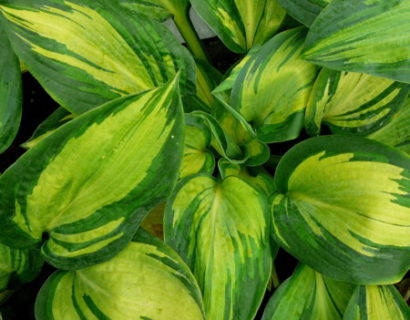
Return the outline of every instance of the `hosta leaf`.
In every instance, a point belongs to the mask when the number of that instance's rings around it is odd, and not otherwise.
[[[37,298],[35,311],[37,320],[84,319],[104,319],[127,320],[132,319],[173,320],[177,319],[186,320],[203,320],[202,302],[199,289],[191,272],[179,256],[154,237],[140,231],[134,240],[139,242],[130,242],[119,254],[109,261],[76,271],[60,271],[53,273],[41,289]]]
[[[222,180],[217,180],[207,175],[198,175],[187,178],[181,182],[167,204],[164,222],[166,242],[181,255],[193,271],[203,292],[205,308],[207,319],[227,319],[232,320],[253,319],[261,301],[269,279],[272,263],[271,249],[269,243],[269,225],[267,217],[265,195],[238,177],[230,176]]]
[[[125,246],[132,236],[147,211],[164,199],[172,189],[182,157],[183,141],[183,117],[180,99],[175,81],[166,86],[115,100],[82,115],[62,126],[27,152],[0,177],[0,223],[5,229],[0,235],[0,240],[14,247],[28,247],[41,241],[44,236],[47,240],[42,247],[42,252],[48,262],[62,269],[76,269],[109,259]]]
[[[218,167],[222,178],[225,178],[229,176],[234,176],[239,177],[254,187],[259,189],[262,193],[263,191],[268,198],[276,189],[273,177],[262,167],[247,167],[232,163],[225,159],[220,159],[218,163]]]
[[[202,172],[212,174],[215,166],[215,159],[213,153],[208,148],[211,142],[211,133],[202,119],[192,114],[187,114],[185,117],[185,125],[184,154],[180,174],[180,179],[190,175],[200,173]]]
[[[410,154],[410,98],[408,98],[403,107],[394,115],[392,119],[388,124],[377,131],[369,135],[368,137],[375,140],[394,147],[403,151]]]
[[[309,27],[313,22],[317,16],[329,3],[334,0],[278,0],[281,6],[286,9],[287,13],[300,22]]]
[[[345,314],[343,320],[380,320],[378,319],[405,320],[410,319],[410,310],[403,299],[400,294],[394,286],[388,285],[390,286],[360,286],[355,290],[354,294],[349,303]]]
[[[142,13],[153,19],[160,21],[164,21],[170,17],[171,13],[165,8],[159,4],[153,1],[139,0],[117,0],[121,5],[133,11],[138,13]]]
[[[409,92],[409,86],[387,79],[377,77],[361,73],[335,71],[323,68],[320,73],[313,88],[306,111],[305,124],[307,131],[312,135],[318,135],[322,122],[328,125],[333,133],[346,133],[366,135],[384,126],[398,111],[406,99]]]
[[[19,61],[11,47],[2,24],[0,20],[0,42],[1,46],[0,63],[0,153],[4,152],[12,143],[16,135],[19,128],[21,116],[22,94],[21,74]]]
[[[134,14],[113,1],[105,0],[68,0],[43,0],[34,2],[29,0],[1,1],[0,11],[7,20],[7,26],[13,46],[19,56],[27,65],[30,71],[54,99],[73,113],[81,113],[120,96],[141,92],[167,82],[174,78],[177,70],[182,70],[181,79],[183,93],[193,92],[194,74],[194,64],[188,52],[178,43],[170,32],[161,24],[153,22],[144,16]]]
[[[333,0],[322,12],[314,22],[309,32],[305,46],[304,58],[314,63],[332,69],[347,71],[362,72],[403,82],[410,83],[410,40],[408,36],[410,29],[410,0],[370,0],[366,1],[348,0]]]
[[[41,268],[43,261],[38,250],[18,249],[13,249],[0,243],[0,294],[7,289],[13,288],[17,285],[33,280],[38,274]]]
[[[262,44],[272,36],[278,29],[284,20],[286,13],[276,0],[258,0],[254,1],[246,0],[221,0],[223,1],[213,0],[206,1],[200,0],[191,0],[192,5],[197,12],[202,17],[229,49],[235,52],[242,53],[246,51],[256,44]]]
[[[301,261],[322,273],[333,278],[361,284],[387,284],[399,281],[410,268],[410,158],[398,151],[376,142],[361,137],[333,136],[324,136],[307,140],[292,148],[281,160],[275,173],[275,181],[279,193],[274,197],[272,206],[275,236],[284,248],[294,255]]]
[[[253,125],[259,138],[265,142],[277,142],[295,139],[299,134],[303,126],[304,113],[317,71],[316,67],[300,58],[306,32],[304,28],[296,28],[277,35],[250,57],[238,74],[232,89],[231,98],[231,105],[249,122]]]
[[[352,285],[344,282],[336,281],[326,277],[304,265],[300,265],[295,271],[293,275],[280,286],[271,298],[264,312],[262,320],[301,320],[341,320],[344,312],[355,287]]]
[[[31,148],[42,140],[46,137],[53,133],[56,129],[65,123],[73,119],[75,116],[62,107],[59,107],[40,124],[36,129],[30,139],[23,144],[23,148],[24,147],[28,149]]]

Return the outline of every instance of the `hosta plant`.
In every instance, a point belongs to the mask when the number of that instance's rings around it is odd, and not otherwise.
[[[407,277],[410,263],[410,0],[35,0],[0,0],[0,151],[6,159],[0,177],[0,293],[0,318],[28,318],[12,308],[27,310],[38,320],[66,319],[215,320],[409,320]],[[26,78],[33,76],[58,106],[41,122],[28,118]],[[188,14],[191,7],[213,31],[221,53],[215,57],[207,42],[199,39]],[[31,280],[43,285],[23,303],[14,298],[29,288]],[[17,135],[31,121],[36,128],[24,142]],[[185,41],[181,44],[163,21],[172,20]],[[20,156],[12,156],[15,149],[24,148]]]

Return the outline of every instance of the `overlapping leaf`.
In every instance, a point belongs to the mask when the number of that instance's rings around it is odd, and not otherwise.
[[[0,42],[1,46],[0,63],[0,153],[4,152],[12,143],[16,135],[19,128],[21,116],[22,96],[22,90],[20,66],[19,61],[11,47],[2,24],[0,20]]]
[[[327,69],[323,69],[320,73],[313,88],[306,111],[305,124],[307,131],[312,135],[318,135],[320,131],[321,123],[327,124],[331,129],[333,133],[347,133],[365,135],[377,130],[387,124],[396,113],[400,110],[408,95],[410,86],[398,82],[361,73],[345,72],[340,72]]]
[[[267,216],[265,195],[260,191],[236,176],[229,176],[222,180],[217,180],[211,176],[202,174],[190,177],[182,181],[176,189],[167,206],[164,221],[166,242],[181,255],[193,271],[203,292],[205,308],[207,319],[221,319],[232,320],[253,319],[261,301],[269,279],[272,263],[272,256],[269,241],[269,221]]]
[[[394,286],[359,286],[355,291],[349,303],[345,314],[342,320],[360,320],[364,319],[369,320],[389,319],[400,320],[405,320],[410,319],[410,309],[406,304],[400,294]]]
[[[202,172],[212,174],[215,166],[215,158],[208,148],[211,142],[211,133],[202,119],[192,114],[186,114],[185,119],[186,128],[185,126],[184,154],[182,164],[180,171],[180,179],[190,175],[200,173]]]
[[[336,281],[326,277],[304,265],[299,265],[293,275],[280,286],[271,298],[264,312],[262,320],[331,320],[342,320],[344,312],[355,288],[353,285],[344,282]]]
[[[236,75],[234,83],[229,77],[228,80],[232,85],[230,104],[242,115],[244,119],[251,123],[255,129],[259,138],[265,142],[277,142],[295,139],[299,134],[303,126],[304,113],[316,75],[317,69],[314,65],[305,61],[300,57],[306,32],[304,28],[296,28],[277,35],[255,52],[251,52],[251,56],[247,60],[240,71],[235,70]]]
[[[0,243],[0,295],[4,290],[13,289],[18,285],[33,280],[38,274],[41,268],[43,261],[38,251],[38,250],[17,249],[13,249]]]
[[[241,53],[245,52],[256,44],[262,44],[268,40],[278,29],[284,20],[286,13],[276,0],[259,0],[255,1],[247,0],[221,0],[223,1],[213,0],[206,1],[200,0],[191,0],[193,7],[221,39],[230,50]]]
[[[74,113],[81,113],[120,96],[144,91],[165,83],[174,78],[177,70],[182,70],[181,77],[182,90],[186,93],[194,92],[194,63],[188,52],[180,45],[165,27],[141,15],[132,14],[129,10],[122,8],[118,3],[107,0],[74,0],[70,1],[56,0],[43,0],[34,2],[29,0],[11,0],[0,2],[0,13],[6,18],[7,26],[13,46],[19,56],[27,65],[30,71],[57,102]]]
[[[333,278],[361,284],[386,284],[398,282],[410,268],[410,204],[409,200],[410,188],[410,158],[398,151],[376,142],[364,138],[340,136],[325,136],[310,139],[299,144],[289,151],[282,159],[276,171],[275,182],[279,193],[274,197],[272,205],[275,235],[277,239],[286,249],[300,260],[322,273]]]
[[[109,261],[76,271],[59,271],[53,274],[42,287],[36,301],[36,319],[40,320],[81,319],[109,319],[122,320],[137,319],[168,320],[204,320],[200,290],[192,274],[179,256],[156,238],[140,231],[134,240],[139,242],[130,242],[119,254]]]
[[[410,83],[410,39],[408,35],[410,31],[410,0],[371,0],[367,1],[347,0],[333,0],[322,12],[314,22],[307,37],[304,57],[314,63],[332,69],[366,73],[403,82]]]
[[[183,150],[183,115],[176,80],[169,85],[140,94],[120,98],[84,114],[64,125],[32,148],[0,177],[0,224],[5,228],[0,235],[0,240],[13,247],[29,247],[40,242],[44,236],[46,240],[42,247],[42,252],[48,262],[62,269],[76,269],[109,259],[125,246],[132,236],[147,211],[164,199],[172,188],[177,177]]]
[[[321,11],[333,0],[278,0],[279,3],[286,9],[287,13],[300,22],[309,27],[313,22]]]
[[[409,97],[403,106],[393,117],[389,123],[377,131],[369,135],[368,137],[375,140],[391,146],[410,154],[410,99]]]

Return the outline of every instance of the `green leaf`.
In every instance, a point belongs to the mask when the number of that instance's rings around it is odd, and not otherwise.
[[[310,139],[299,144],[286,153],[279,163],[275,176],[275,181],[278,191],[272,202],[273,221],[275,235],[279,243],[302,262],[327,276],[340,280],[361,284],[388,284],[398,282],[410,268],[410,200],[410,158],[403,153],[371,140],[353,136],[324,136]]]
[[[409,154],[410,154],[410,96],[405,103],[399,111],[394,115],[389,123],[377,131],[369,135],[368,138],[375,140],[380,142],[394,147]]]
[[[59,107],[50,115],[38,126],[29,140],[25,142],[22,146],[25,148],[29,149],[51,134],[59,127],[65,123],[73,119],[75,116],[62,107]]]
[[[343,314],[355,288],[354,285],[330,279],[304,265],[299,265],[292,276],[279,287],[271,298],[263,314],[262,320],[338,320],[342,320]]]
[[[334,0],[278,0],[281,6],[286,9],[287,13],[297,20],[305,25],[305,26],[310,27],[318,15],[329,3]]]
[[[7,289],[12,289],[21,284],[31,281],[36,278],[42,267],[43,261],[38,250],[14,249],[0,243],[0,294]]]
[[[2,24],[0,20],[0,41],[1,45],[0,66],[0,153],[4,152],[12,143],[16,135],[19,128],[21,118],[22,96],[22,91],[21,74],[19,61],[12,49]]]
[[[322,122],[329,126],[333,133],[342,133],[366,135],[377,130],[387,124],[401,108],[408,95],[410,86],[398,82],[361,73],[345,72],[340,72],[323,68],[314,85],[306,111],[305,122],[306,129],[310,135],[319,135]]]
[[[279,29],[285,17],[286,13],[283,8],[279,5],[277,0],[213,0],[206,1],[200,0],[191,0],[192,5],[196,11],[231,51],[240,53],[244,53],[255,45],[264,43]]]
[[[52,274],[41,289],[36,300],[35,310],[36,320],[81,319],[107,319],[176,320],[203,320],[202,301],[199,289],[191,272],[178,255],[160,241],[147,233],[139,231],[133,242],[129,243],[119,254],[109,261],[76,271],[59,271]]]
[[[410,27],[410,0],[369,0],[365,1],[349,0],[333,0],[322,12],[314,22],[307,36],[305,47],[304,56],[307,60],[324,67],[344,71],[362,72],[403,82],[410,83],[410,40],[408,36],[408,31]]]
[[[184,154],[180,174],[180,179],[190,175],[197,174],[202,172],[212,174],[215,166],[215,158],[208,148],[210,145],[212,136],[210,131],[201,118],[192,114],[185,114],[185,125]]]
[[[219,319],[232,320],[253,319],[261,302],[269,279],[272,266],[272,253],[269,241],[269,231],[270,227],[267,212],[266,198],[264,194],[241,179],[235,176],[229,176],[222,180],[217,180],[211,176],[203,174],[186,178],[178,186],[167,204],[164,222],[165,237],[166,243],[175,249],[184,259],[193,271],[203,292],[205,308],[207,319]]]
[[[345,314],[342,320],[380,320],[378,319],[405,320],[410,319],[410,310],[403,299],[400,294],[394,286],[391,285],[387,286],[359,286],[355,291],[349,303]]]
[[[120,4],[138,13],[141,13],[146,15],[153,19],[160,21],[164,21],[171,16],[177,14],[183,14],[188,8],[189,4],[189,0],[118,0]]]
[[[256,131],[258,138],[264,142],[277,142],[291,140],[297,138],[303,126],[304,113],[316,75],[317,69],[314,65],[301,59],[300,55],[303,48],[303,44],[306,33],[305,28],[296,28],[276,35],[256,52],[253,52],[237,75],[232,90],[230,104],[242,115],[244,119],[252,124]]]
[[[218,162],[218,167],[222,178],[224,179],[229,176],[235,176],[241,178],[249,184],[263,192],[267,197],[271,196],[276,189],[273,177],[262,167],[247,167],[232,163],[225,159],[220,159]]]
[[[0,2],[0,11],[6,19],[12,45],[18,55],[27,65],[29,70],[56,101],[73,113],[79,114],[118,97],[147,90],[174,79],[177,70],[181,70],[181,89],[184,94],[194,93],[195,69],[193,60],[185,48],[180,45],[166,27],[143,16],[133,13],[110,0],[42,0],[33,2],[29,0],[9,0]]]
[[[0,178],[0,224],[5,228],[0,234],[0,240],[13,247],[29,247],[41,242],[43,236],[46,240],[42,247],[42,253],[48,262],[61,269],[76,269],[109,259],[125,246],[148,211],[163,200],[172,189],[177,177],[183,150],[183,114],[176,79],[169,85],[140,94],[123,97],[103,105],[72,120],[41,141],[14,163]]]

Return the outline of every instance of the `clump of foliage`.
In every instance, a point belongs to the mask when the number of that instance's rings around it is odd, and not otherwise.
[[[263,320],[410,319],[410,311],[396,287],[410,267],[410,0],[126,0],[0,0],[0,152],[4,152],[12,143],[19,128],[22,101],[21,63],[60,106],[34,133],[24,145],[27,151],[0,176],[0,300],[7,305],[7,297],[22,284],[34,280],[45,262],[57,269],[44,283],[34,303],[37,320],[81,319],[246,320],[261,315]],[[230,51],[243,55],[225,75],[211,66],[188,16],[191,5]],[[274,266],[279,246],[300,261],[292,276],[279,285]],[[173,19],[188,47],[181,45],[161,21]],[[266,306],[261,306],[272,280],[276,289]],[[163,221],[163,234],[151,235]],[[303,140],[305,130],[311,137]],[[282,153],[284,145],[292,147]]]

